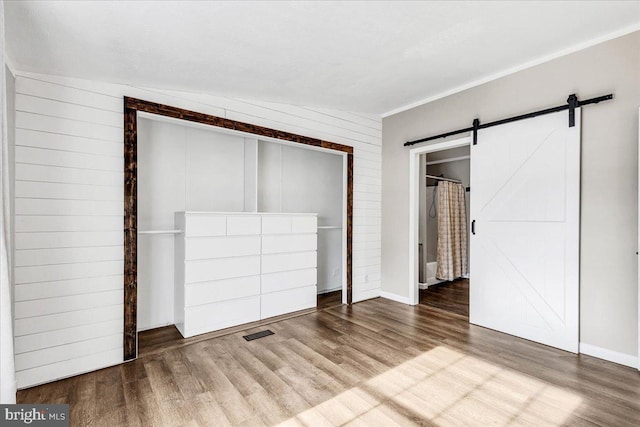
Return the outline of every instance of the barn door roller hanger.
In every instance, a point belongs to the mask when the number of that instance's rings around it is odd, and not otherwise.
[[[481,124],[478,118],[474,119],[471,127],[461,129],[444,133],[437,135],[406,142],[403,146],[411,146],[420,143],[468,132],[473,132],[473,144],[477,145],[477,133],[479,129],[483,129],[499,125],[539,116],[553,113],[565,110],[569,110],[569,117],[568,121],[569,127],[575,127],[575,109],[586,105],[595,104],[603,101],[612,100],[614,96],[610,94],[588,99],[580,102],[575,94],[570,94],[566,104],[516,116],[491,122]]]

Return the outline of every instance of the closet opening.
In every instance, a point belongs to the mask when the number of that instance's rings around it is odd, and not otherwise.
[[[466,137],[415,148],[410,150],[410,179],[409,264],[409,303],[427,305],[431,307],[468,318],[469,314],[469,241],[471,229],[470,218],[470,151],[471,137]]]
[[[144,354],[249,328],[315,310],[351,302],[351,263],[353,155],[350,147],[125,97],[125,361]]]

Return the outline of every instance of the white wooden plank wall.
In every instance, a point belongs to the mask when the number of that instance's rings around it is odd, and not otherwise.
[[[16,202],[15,306],[16,360],[18,386],[22,388],[120,363],[122,359],[123,287],[123,96],[130,96],[348,145],[354,147],[354,189],[353,295],[356,302],[380,295],[381,219],[381,118],[373,115],[346,112],[119,85],[53,76],[19,73],[16,77]]]

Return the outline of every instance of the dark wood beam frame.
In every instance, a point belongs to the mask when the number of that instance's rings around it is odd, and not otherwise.
[[[137,355],[137,115],[138,111],[252,134],[310,146],[319,147],[347,153],[347,248],[346,255],[347,303],[352,305],[352,248],[353,226],[353,147],[291,133],[205,114],[124,96],[124,361],[135,359]]]

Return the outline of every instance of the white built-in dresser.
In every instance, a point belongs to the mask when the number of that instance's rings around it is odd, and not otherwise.
[[[315,307],[317,296],[317,214],[184,212],[176,212],[175,217],[176,228],[183,231],[175,236],[175,304],[174,313],[176,326],[184,338],[301,310]]]

